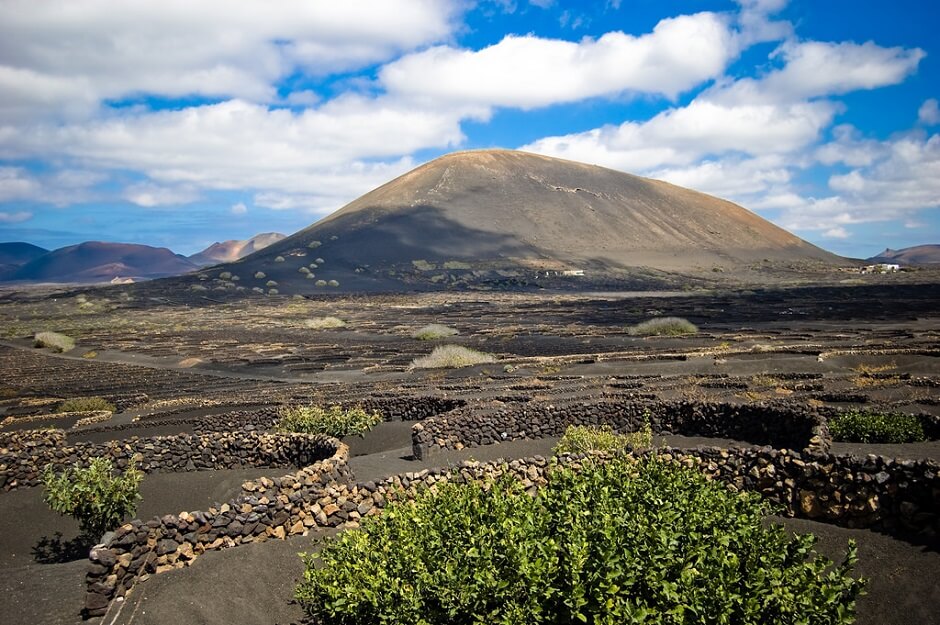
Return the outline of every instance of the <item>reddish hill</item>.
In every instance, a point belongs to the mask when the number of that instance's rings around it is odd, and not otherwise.
[[[899,250],[892,250],[889,248],[880,254],[867,260],[878,263],[888,263],[906,265],[940,264],[940,245],[934,244],[904,248]]]
[[[106,282],[118,277],[151,278],[184,274],[197,268],[183,257],[167,249],[135,244],[96,242],[86,242],[80,244],[57,249],[31,261],[21,267],[9,277],[13,280],[52,282],[79,282],[83,283]]]
[[[261,250],[287,237],[279,233],[263,233],[246,240],[229,240],[212,244],[204,250],[188,257],[189,261],[199,266],[205,266],[234,261]]]

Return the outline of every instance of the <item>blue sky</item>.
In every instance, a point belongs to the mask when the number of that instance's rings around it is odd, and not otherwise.
[[[52,248],[92,239],[157,244],[188,255],[218,241],[267,231],[294,232],[400,173],[452,150],[493,147],[518,148],[666,180],[733,200],[827,250],[864,258],[884,249],[940,242],[940,55],[935,34],[940,22],[940,4],[918,0],[726,0],[620,0],[569,2],[558,0],[377,0],[257,2],[150,0],[5,0],[0,3],[0,241],[22,240]]]

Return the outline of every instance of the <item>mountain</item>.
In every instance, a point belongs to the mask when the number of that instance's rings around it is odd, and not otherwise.
[[[595,166],[515,151],[486,150],[455,153],[436,159],[364,195],[328,217],[248,257],[219,269],[239,276],[241,287],[275,288],[283,294],[328,291],[330,279],[339,282],[341,290],[374,291],[474,286],[513,283],[527,286],[548,284],[568,271],[568,282],[613,284],[628,276],[691,272],[707,276],[749,265],[798,267],[844,264],[845,260],[808,243],[736,204],[674,185]]]
[[[80,244],[61,248],[43,255],[19,267],[8,279],[14,280],[91,283],[106,282],[118,277],[125,278],[152,278],[182,274],[195,270],[197,266],[166,248],[157,248],[144,245],[100,242],[86,242]]]
[[[230,240],[214,243],[201,252],[189,256],[188,260],[198,266],[205,266],[234,261],[267,247],[287,237],[279,233],[263,233],[246,240]]]
[[[3,280],[14,273],[19,267],[45,254],[49,251],[38,246],[23,242],[5,242],[0,244],[0,280]]]
[[[898,250],[892,250],[889,248],[880,254],[868,259],[870,262],[879,263],[886,263],[906,265],[940,264],[940,245],[934,244],[929,245],[923,245],[905,248]]]

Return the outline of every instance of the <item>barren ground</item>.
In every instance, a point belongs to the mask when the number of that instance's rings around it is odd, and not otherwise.
[[[0,395],[0,418],[16,417],[0,430],[48,425],[70,428],[74,419],[21,420],[48,412],[56,399],[92,395],[138,398],[107,422],[70,430],[70,440],[98,441],[192,431],[193,423],[219,413],[293,401],[339,401],[381,393],[511,401],[587,401],[612,392],[730,402],[778,401],[940,413],[940,283],[911,284],[903,282],[783,290],[631,294],[437,294],[325,299],[262,298],[237,302],[138,298],[115,289],[84,293],[7,293],[0,297]],[[296,552],[312,548],[313,535],[206,554],[189,567],[140,582],[123,606],[110,612],[108,623],[296,623],[303,615],[290,601],[292,585],[302,568]],[[83,592],[83,554],[73,546],[76,524],[45,509],[39,488],[0,493],[0,622],[79,623]],[[819,535],[819,549],[835,557],[851,537],[861,545],[858,572],[871,580],[868,593],[860,602],[858,623],[938,623],[940,552],[890,536],[803,520],[779,519],[791,530]],[[363,439],[351,439],[351,466],[360,481],[463,460],[550,454],[554,439],[525,440],[438,454],[424,464],[411,458],[410,423],[383,423]],[[242,480],[290,470],[254,469],[146,476],[140,517],[204,508],[235,495]],[[412,331],[430,322],[452,326],[461,333],[447,340],[497,355],[497,363],[456,370],[414,370],[409,364],[436,344],[410,338]],[[699,325],[700,332],[688,338],[645,338],[630,336],[625,327],[658,315],[682,316]],[[836,444],[834,452],[940,459],[940,442],[905,445]],[[74,336],[79,346],[64,356],[33,348],[28,338],[43,329]],[[313,331],[305,322],[324,315],[344,318],[347,327]],[[675,438],[670,445],[736,444],[732,441]]]

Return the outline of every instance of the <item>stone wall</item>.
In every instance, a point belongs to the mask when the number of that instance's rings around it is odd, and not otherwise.
[[[427,419],[413,427],[413,450],[417,458],[424,459],[441,449],[459,449],[490,444],[507,440],[561,436],[569,425],[594,425],[607,424],[618,431],[637,431],[648,420],[654,433],[729,438],[759,445],[769,445],[782,449],[811,449],[822,452],[828,448],[829,440],[824,420],[812,407],[763,404],[740,405],[678,401],[641,400],[610,397],[599,403],[550,404],[533,402],[485,408],[467,406]]]
[[[314,437],[286,434],[266,434],[254,432],[220,433],[133,438],[105,443],[77,443],[67,446],[64,433],[59,430],[34,430],[0,434],[0,491],[40,485],[42,472],[48,464],[59,470],[75,464],[86,467],[94,457],[110,458],[117,468],[124,469],[135,457],[138,468],[146,473],[193,471],[242,467],[281,467],[304,466],[323,458],[325,453],[333,451]]]
[[[289,435],[292,440],[307,440],[306,446],[317,448],[317,459],[298,471],[278,478],[264,478],[244,483],[242,493],[226,503],[208,510],[155,517],[147,521],[136,519],[107,534],[90,552],[86,578],[86,593],[84,611],[86,617],[103,616],[112,600],[125,595],[139,579],[188,565],[198,556],[208,551],[304,533],[311,527],[329,525],[331,516],[336,525],[341,521],[338,512],[343,511],[348,519],[350,512],[335,503],[346,504],[340,497],[326,500],[326,496],[345,483],[349,475],[347,466],[348,448],[335,439],[317,436]]]

